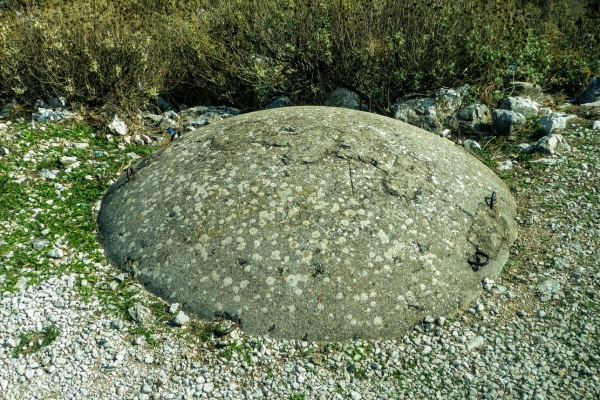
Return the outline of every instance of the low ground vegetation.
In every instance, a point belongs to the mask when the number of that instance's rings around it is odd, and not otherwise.
[[[184,328],[172,325],[168,304],[143,290],[140,285],[109,265],[97,241],[95,220],[101,195],[136,158],[153,152],[157,147],[128,144],[81,124],[27,124],[16,120],[0,138],[0,145],[10,152],[0,158],[0,182],[2,189],[0,236],[0,288],[4,303],[5,330],[10,328],[0,361],[7,365],[0,381],[9,383],[9,390],[31,393],[42,390],[26,379],[36,369],[24,367],[56,357],[69,357],[73,343],[86,339],[83,350],[93,366],[86,381],[75,383],[94,395],[138,393],[145,375],[154,379],[149,388],[164,394],[181,390],[181,376],[209,370],[216,377],[225,374],[253,392],[257,382],[271,382],[270,393],[279,398],[315,398],[317,392],[303,385],[290,386],[285,374],[301,374],[314,387],[327,387],[327,376],[336,377],[328,395],[349,395],[352,391],[386,393],[398,397],[411,393],[421,398],[444,393],[450,398],[496,392],[509,399],[522,393],[543,394],[547,397],[597,398],[600,388],[599,325],[600,229],[597,206],[600,194],[598,162],[598,131],[591,131],[589,121],[575,119],[564,133],[573,150],[545,165],[547,157],[535,154],[518,160],[518,143],[536,138],[535,126],[514,134],[513,141],[499,136],[474,155],[486,161],[519,160],[517,167],[501,174],[518,202],[520,232],[502,276],[469,308],[429,331],[421,327],[397,341],[362,341],[324,344],[264,340],[260,338],[217,337],[219,325],[193,320]],[[18,300],[33,296],[41,287],[52,287],[58,297],[51,301],[71,314],[82,314],[69,322],[62,319],[34,328],[26,310],[14,306]],[[143,328],[133,321],[127,310],[135,303],[145,304],[156,318],[152,324]],[[541,301],[537,286],[550,278],[560,283],[560,291]],[[109,372],[116,368],[128,377],[115,385]],[[51,365],[44,368],[50,379],[63,379]],[[66,155],[76,157],[79,164],[66,165],[59,160]],[[128,368],[145,371],[140,379],[131,377]],[[120,354],[130,354],[122,367],[115,356]],[[67,392],[57,392],[57,396],[65,398]],[[66,287],[57,284],[66,278]],[[223,382],[219,390],[229,390]],[[25,325],[14,325],[18,318]]]

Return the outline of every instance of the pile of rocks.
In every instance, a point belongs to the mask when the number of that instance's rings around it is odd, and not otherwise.
[[[219,121],[225,118],[240,115],[239,109],[222,106],[200,106],[189,108],[183,106],[179,106],[179,112],[174,111],[173,107],[163,99],[159,97],[159,110],[163,112],[158,114],[148,111],[143,111],[141,116],[148,131],[155,131],[159,134],[150,136],[143,134],[137,134],[129,135],[130,131],[126,123],[115,113],[112,120],[108,127],[111,132],[123,137],[126,143],[132,141],[140,145],[150,145],[160,143],[165,137],[159,133],[168,133],[172,140],[177,138],[182,134]]]
[[[564,138],[558,133],[566,128],[568,121],[578,117],[586,119],[600,116],[600,76],[590,80],[588,87],[580,96],[581,107],[568,103],[559,105],[556,111],[542,106],[541,102],[552,102],[551,97],[544,96],[540,87],[529,83],[515,82],[509,87],[511,95],[502,100],[496,109],[490,110],[484,103],[469,103],[469,85],[464,85],[455,89],[444,88],[438,89],[432,97],[404,100],[397,102],[390,107],[394,118],[455,141],[471,151],[481,150],[481,145],[475,139],[482,138],[488,140],[497,135],[513,135],[526,125],[529,120],[540,125],[545,135],[534,143],[524,143],[519,146],[522,152],[527,154],[537,152],[554,156],[560,151],[570,151],[570,147]],[[356,109],[360,109],[359,96],[350,90],[338,88],[327,98],[326,105]],[[498,170],[511,169],[516,162],[511,159],[497,163]],[[563,108],[579,111],[579,115],[560,112]],[[592,130],[600,129],[600,121],[593,121]],[[469,136],[474,139],[460,139],[465,136]]]

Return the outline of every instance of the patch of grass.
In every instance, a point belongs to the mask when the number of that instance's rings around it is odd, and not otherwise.
[[[536,119],[528,119],[526,123],[520,128],[519,133],[521,135],[527,137],[528,140],[535,141],[546,135],[546,133],[543,128]]]
[[[135,303],[135,299],[133,299],[133,295],[134,296],[140,292],[137,290],[130,289],[128,290],[124,290],[119,293],[120,301],[118,310],[120,315],[126,320],[133,321],[131,316],[128,311]]]
[[[206,342],[210,340],[215,331],[216,327],[214,324],[208,324],[201,322],[195,321],[191,321],[188,327],[189,332],[192,337],[197,338],[202,342]]]
[[[297,393],[298,394],[294,394],[289,397],[289,400],[305,400],[306,398],[307,397],[303,394]]]
[[[150,346],[155,348],[156,342],[153,336],[154,334],[153,330],[139,326],[138,326],[131,331],[132,334],[139,336],[144,336],[146,343]]]
[[[224,357],[228,360],[232,360],[234,352],[238,354],[238,358],[246,362],[250,365],[252,364],[252,360],[251,349],[243,344],[238,346],[237,342],[231,342],[218,354],[223,357]]]
[[[6,174],[0,174],[0,193],[2,193],[2,200],[0,203],[0,220],[7,220],[13,216],[14,210],[19,210],[25,207],[26,201],[25,193],[22,185],[14,182],[12,178]]]
[[[169,309],[169,305],[159,299],[154,299],[149,303],[149,308],[152,312],[156,319],[157,323],[159,323],[170,319]]]
[[[48,346],[56,340],[60,333],[60,330],[55,325],[51,325],[43,329],[43,331],[38,333],[34,332],[21,333],[19,343],[13,350],[13,357],[17,357],[21,354],[25,355],[34,353],[38,351],[42,348]]]

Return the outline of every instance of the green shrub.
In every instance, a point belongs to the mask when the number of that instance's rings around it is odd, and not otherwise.
[[[568,90],[581,90],[590,75],[599,73],[600,11],[592,3],[581,0],[541,0],[489,2],[473,0],[429,0],[421,2],[354,0],[253,0],[84,0],[76,2],[56,0],[8,0],[8,7],[0,12],[0,97],[34,99],[61,96],[90,107],[110,103],[123,107],[137,106],[161,94],[179,102],[232,104],[247,109],[261,107],[279,94],[291,94],[301,103],[322,104],[327,93],[339,85],[359,92],[362,100],[383,111],[400,96],[425,92],[436,87],[468,83],[480,86],[482,98],[504,84],[510,63],[517,62],[510,79],[524,79],[543,84],[552,83]]]

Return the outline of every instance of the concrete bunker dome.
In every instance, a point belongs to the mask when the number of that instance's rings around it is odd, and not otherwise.
[[[508,245],[516,239],[516,204],[505,184],[492,171],[451,142],[420,129],[386,117],[346,109],[323,107],[290,107],[245,114],[191,132],[169,146],[145,158],[133,168],[135,174],[124,174],[105,194],[98,217],[100,241],[110,262],[133,275],[150,291],[169,301],[182,303],[186,311],[203,319],[225,314],[240,321],[246,333],[291,339],[336,340],[359,338],[394,338],[405,334],[426,315],[452,315],[481,292],[481,279],[498,276],[508,257]],[[490,256],[489,264],[475,269],[469,264],[478,250]],[[493,209],[488,205],[493,192],[497,195]]]

